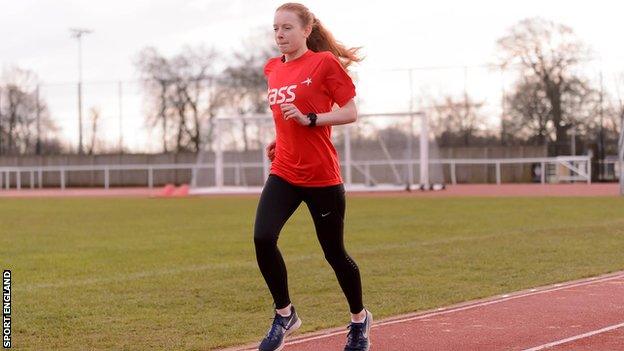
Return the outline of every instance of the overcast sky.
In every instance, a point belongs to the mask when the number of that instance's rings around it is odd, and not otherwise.
[[[378,99],[392,84],[407,92],[404,72],[389,73],[388,69],[413,67],[478,65],[495,61],[497,39],[505,34],[507,29],[524,18],[537,16],[571,26],[581,40],[590,46],[597,60],[592,66],[602,68],[610,74],[624,71],[624,46],[622,42],[624,5],[619,1],[565,1],[561,0],[483,1],[438,0],[434,1],[403,1],[320,0],[305,3],[339,40],[350,46],[363,46],[366,59],[356,70],[363,73],[357,90],[366,111],[374,111],[404,109],[404,104],[382,105],[387,99]],[[167,55],[174,55],[185,45],[215,46],[225,57],[246,38],[262,29],[271,30],[275,8],[283,1],[261,0],[188,1],[158,0],[57,1],[38,0],[0,0],[0,66],[5,69],[14,65],[35,71],[45,84],[68,83],[77,81],[77,43],[69,34],[69,27],[84,27],[95,31],[83,38],[83,79],[88,82],[117,81],[131,81],[137,78],[133,63],[138,51],[147,46],[154,46]],[[440,84],[417,85],[417,90],[430,89],[432,95],[439,94],[440,86],[465,85],[465,75],[461,69],[448,74],[435,73],[433,77],[415,76],[415,80],[437,80]],[[135,106],[125,107],[133,98],[124,96],[125,128],[139,128],[140,109]],[[476,72],[467,83],[478,89],[479,76]],[[104,111],[112,119],[117,109]]]

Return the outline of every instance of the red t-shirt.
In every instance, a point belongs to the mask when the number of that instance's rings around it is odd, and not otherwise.
[[[276,128],[276,140],[275,157],[271,166],[271,173],[279,176],[295,185],[312,187],[329,186],[342,183],[341,175],[337,152],[331,141],[331,126],[317,126],[312,128],[300,125],[295,119],[284,120],[280,107],[281,103],[293,103],[304,115],[313,112],[318,114],[330,112],[334,103],[342,107],[355,96],[355,88],[351,79],[336,57],[330,52],[314,52],[309,50],[293,61],[282,62],[281,57],[272,58],[266,63],[264,71],[268,84],[268,98]]]

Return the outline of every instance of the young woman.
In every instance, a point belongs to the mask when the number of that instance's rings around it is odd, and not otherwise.
[[[269,145],[266,151],[272,162],[270,175],[264,186],[258,205],[254,229],[254,239],[257,262],[274,300],[276,311],[271,328],[259,346],[259,350],[281,350],[285,337],[301,326],[301,322],[289,298],[286,267],[277,245],[278,236],[284,224],[301,203],[305,202],[312,216],[317,235],[327,260],[333,269],[347,300],[351,314],[350,330],[344,350],[353,351],[368,350],[372,314],[363,307],[361,281],[358,267],[345,250],[343,240],[343,227],[345,211],[345,192],[341,176],[337,153],[331,141],[331,126],[356,122],[357,110],[354,102],[355,88],[345,69],[350,63],[361,61],[356,55],[357,49],[349,49],[338,43],[305,6],[294,3],[287,3],[277,8],[274,19],[275,40],[283,56],[270,59],[266,64],[264,71],[268,84],[268,101],[273,114],[276,130],[276,140]],[[339,108],[331,110],[335,103]]]

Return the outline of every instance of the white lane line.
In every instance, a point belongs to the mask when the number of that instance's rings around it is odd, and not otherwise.
[[[567,343],[599,334],[603,333],[623,327],[624,327],[624,322],[619,324],[613,325],[597,330],[592,331],[574,336],[564,339],[559,340],[546,344],[545,344],[528,349],[523,350],[525,351],[537,351],[542,350],[559,345]]]
[[[533,289],[529,290],[530,292],[518,294],[510,297],[487,301],[448,309],[440,308],[433,312],[410,317],[401,318],[385,322],[380,322],[373,324],[371,328],[410,321],[445,314],[456,312],[489,305],[514,299],[524,297],[571,288],[614,280],[624,278],[624,273],[617,273],[614,275],[609,275],[603,278],[597,277],[592,277],[588,278],[568,284],[564,283],[559,283],[547,286],[541,290]],[[293,345],[348,333],[345,329],[344,331],[335,331],[285,342],[285,345]],[[241,348],[235,350],[254,350],[255,347],[244,346]]]
[[[472,309],[472,308],[481,307],[516,299],[546,293],[582,286],[605,282],[612,280],[624,278],[624,274],[608,277],[601,279],[594,279],[590,281],[585,280],[567,285],[563,284],[555,284],[553,288],[546,288],[533,292],[529,292],[511,296],[506,295],[502,295],[501,298],[468,305],[446,310],[447,311],[434,312],[422,315],[411,317],[407,317],[402,319],[385,322],[377,323],[373,327],[393,324],[403,322],[420,319],[427,317],[435,316]]]
[[[547,288],[533,292],[529,292],[503,298],[462,306],[441,311],[436,311],[411,317],[402,318],[385,322],[373,323],[372,328],[426,318],[440,315],[447,314],[490,305],[515,299],[566,289],[593,284],[624,278],[624,274],[617,274],[617,275],[600,278],[595,277],[586,279],[571,284],[560,283],[552,285],[553,288]],[[314,340],[345,334],[347,331],[337,331],[319,335],[313,336],[284,343],[286,345],[292,345]]]

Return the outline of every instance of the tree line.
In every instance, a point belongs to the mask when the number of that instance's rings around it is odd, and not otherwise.
[[[149,126],[159,128],[161,135],[161,145],[164,152],[180,152],[184,151],[197,152],[205,148],[210,149],[214,134],[215,123],[212,123],[219,114],[242,116],[257,114],[265,114],[268,110],[266,99],[266,84],[263,71],[264,65],[268,59],[279,54],[272,43],[271,35],[267,34],[251,38],[246,41],[240,50],[227,57],[227,63],[214,49],[185,47],[179,54],[169,58],[162,55],[153,47],[143,48],[134,64],[140,73],[146,100],[146,113]],[[251,147],[250,133],[247,132],[248,124],[242,118],[242,143],[245,151]]]
[[[39,92],[37,88],[39,80],[34,72],[16,67],[8,68],[3,74],[0,89],[0,155],[13,154],[27,154],[60,153],[62,149],[60,140],[55,136],[57,129],[50,116],[50,112],[45,101],[39,98]]]
[[[581,151],[581,146],[596,151],[598,156],[617,153],[618,130],[624,120],[624,106],[621,96],[611,97],[600,83],[593,82],[583,74],[583,68],[592,58],[591,50],[578,38],[570,27],[539,18],[530,18],[522,21],[511,27],[507,33],[496,42],[500,56],[495,68],[517,74],[512,89],[504,95],[500,129],[498,134],[483,132],[480,128],[488,117],[482,110],[484,102],[472,99],[467,92],[462,98],[447,96],[435,103],[430,112],[438,141],[441,146],[449,145],[464,146],[498,143],[505,145],[527,144],[532,145],[547,145],[550,155],[564,155],[570,153],[570,144],[573,137],[579,146],[577,150]]]
[[[591,51],[568,26],[539,18],[530,18],[515,24],[496,42],[499,58],[494,67],[516,75],[512,87],[505,92],[499,130],[484,130],[483,126],[490,116],[484,109],[485,102],[474,99],[468,91],[462,96],[445,96],[427,101],[426,110],[430,117],[431,126],[439,146],[528,145],[547,145],[552,155],[570,154],[570,138],[575,138],[579,150],[594,148],[598,156],[616,153],[618,130],[624,117],[624,107],[620,96],[612,96],[584,75],[584,67],[591,59]],[[213,49],[202,47],[185,47],[175,55],[167,57],[153,47],[144,48],[135,56],[134,65],[140,78],[143,95],[146,127],[159,131],[162,152],[197,152],[211,147],[215,131],[214,119],[220,115],[243,116],[233,139],[246,150],[260,147],[261,141],[245,117],[268,112],[263,66],[268,58],[279,55],[273,44],[271,33],[248,38],[241,49],[226,57]],[[59,137],[46,102],[33,87],[40,83],[33,72],[16,68],[4,75],[0,85],[0,154],[38,154],[68,152]],[[94,107],[91,111],[91,134],[89,152],[96,152],[99,111]],[[387,135],[402,135],[406,131],[398,130],[381,131]]]

